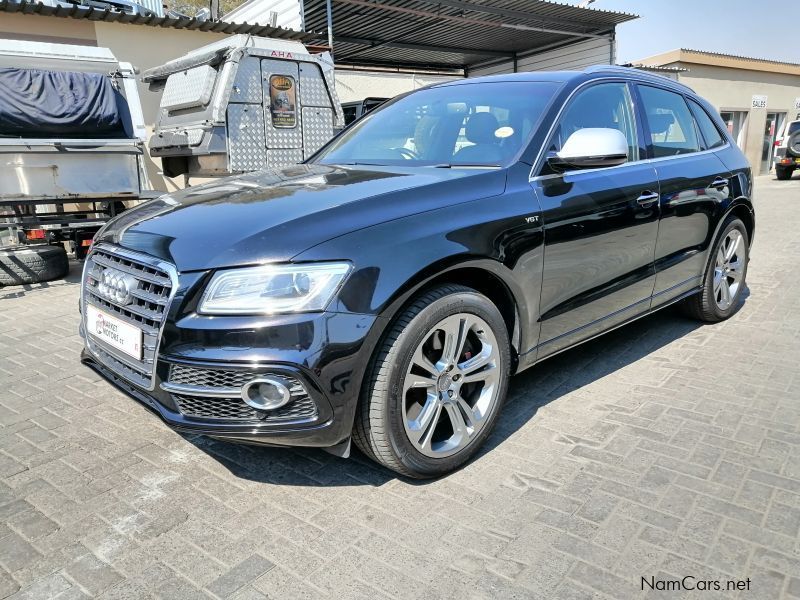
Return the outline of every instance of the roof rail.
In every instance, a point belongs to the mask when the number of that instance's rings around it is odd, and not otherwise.
[[[674,79],[640,69],[635,66],[611,65],[592,65],[584,69],[584,73],[615,73],[629,75],[633,74],[644,79],[649,79],[661,83],[667,82],[674,86],[688,91],[694,93],[692,88]]]
[[[630,68],[624,66],[616,65],[609,65],[602,64],[598,65],[592,65],[585,68],[584,72],[588,73],[601,72],[609,72],[630,73]]]

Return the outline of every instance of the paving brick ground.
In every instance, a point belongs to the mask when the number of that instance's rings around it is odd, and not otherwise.
[[[438,481],[423,484],[401,480],[358,457],[345,461],[317,451],[246,448],[177,434],[77,362],[81,343],[77,333],[78,265],[65,281],[30,287],[0,289],[0,597],[25,598],[286,598],[648,598],[640,577],[668,580],[687,576],[724,581],[750,578],[750,589],[741,598],[800,598],[800,286],[797,281],[800,252],[800,177],[789,182],[758,179],[758,232],[749,275],[750,293],[742,310],[727,323],[704,327],[668,310],[544,363],[513,380],[509,404],[486,452],[464,470]],[[672,591],[662,596],[681,599],[692,594]],[[699,597],[733,596],[703,593]]]

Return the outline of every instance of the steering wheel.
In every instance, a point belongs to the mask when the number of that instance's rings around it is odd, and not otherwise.
[[[405,147],[396,147],[389,150],[399,153],[404,159],[411,160],[419,160],[419,155],[415,152]]]

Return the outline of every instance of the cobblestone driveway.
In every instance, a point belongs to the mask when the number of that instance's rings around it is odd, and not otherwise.
[[[68,280],[34,287],[0,289],[0,597],[27,598],[319,598],[627,598],[643,596],[641,578],[751,579],[743,598],[800,597],[800,286],[797,281],[800,252],[800,177],[783,183],[764,176],[757,181],[758,229],[749,278],[750,294],[742,311],[727,323],[705,327],[667,310],[547,362],[513,380],[509,404],[486,452],[466,469],[439,481],[421,484],[398,479],[357,456],[347,462],[317,451],[246,448],[175,434],[136,402],[119,393],[77,362],[81,343],[77,333],[78,265],[74,264]]]

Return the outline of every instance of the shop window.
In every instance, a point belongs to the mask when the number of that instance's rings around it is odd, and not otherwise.
[[[747,119],[748,115],[747,111],[721,111],[721,116],[726,125],[728,131],[736,142],[740,149],[744,150],[745,142],[745,135]]]

